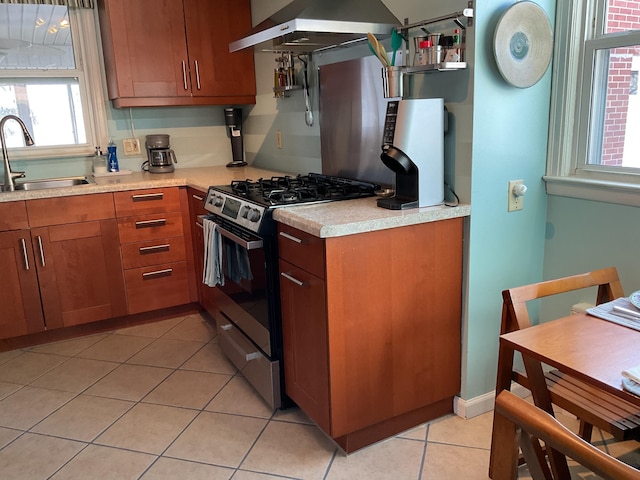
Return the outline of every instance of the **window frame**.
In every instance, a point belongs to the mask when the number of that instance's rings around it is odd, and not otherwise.
[[[15,147],[9,149],[12,159],[23,161],[43,159],[81,157],[94,155],[96,145],[100,146],[109,138],[107,122],[106,102],[103,85],[103,76],[96,23],[96,16],[95,9],[68,7],[69,19],[72,28],[74,55],[76,64],[76,70],[0,70],[0,78],[36,78],[40,77],[73,78],[78,78],[80,95],[86,132],[86,143],[75,145],[47,146]]]
[[[603,32],[606,0],[565,0],[557,3],[548,153],[547,158],[547,171],[544,177],[548,194],[629,205],[640,206],[640,169],[636,168],[604,166],[588,164],[589,131],[591,111],[592,88],[595,82],[593,73],[596,67],[595,56],[598,49],[640,44],[640,31],[625,32],[600,35],[595,32]]]

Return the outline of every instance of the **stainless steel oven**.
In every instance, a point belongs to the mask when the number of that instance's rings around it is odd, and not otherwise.
[[[276,226],[272,218],[273,209],[304,203],[334,201],[373,195],[377,185],[346,179],[316,174],[293,177],[277,177],[252,181],[234,181],[231,185],[210,187],[203,207],[210,213],[202,218],[202,222],[214,222],[216,234],[215,240],[217,258],[214,295],[214,313],[221,347],[228,357],[269,404],[275,408],[286,406],[290,403],[284,392],[284,378]]]

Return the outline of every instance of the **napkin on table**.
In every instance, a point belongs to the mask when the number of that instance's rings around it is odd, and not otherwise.
[[[626,369],[622,373],[623,378],[622,381],[623,388],[628,391],[637,395],[640,395],[640,365]]]

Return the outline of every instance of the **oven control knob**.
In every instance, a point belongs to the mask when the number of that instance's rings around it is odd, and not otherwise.
[[[222,206],[224,200],[222,196],[218,195],[215,196],[215,201],[214,206],[218,207]]]
[[[246,205],[242,208],[241,215],[241,217],[246,218],[248,218],[248,215],[252,208]]]
[[[248,213],[248,217],[247,218],[252,222],[256,222],[261,218],[261,214],[259,210],[257,209],[250,209]]]

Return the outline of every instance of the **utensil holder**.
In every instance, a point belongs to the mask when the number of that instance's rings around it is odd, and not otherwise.
[[[403,67],[397,66],[392,67],[386,67],[382,68],[383,90],[385,98],[394,98],[403,96],[403,73],[402,71]]]

